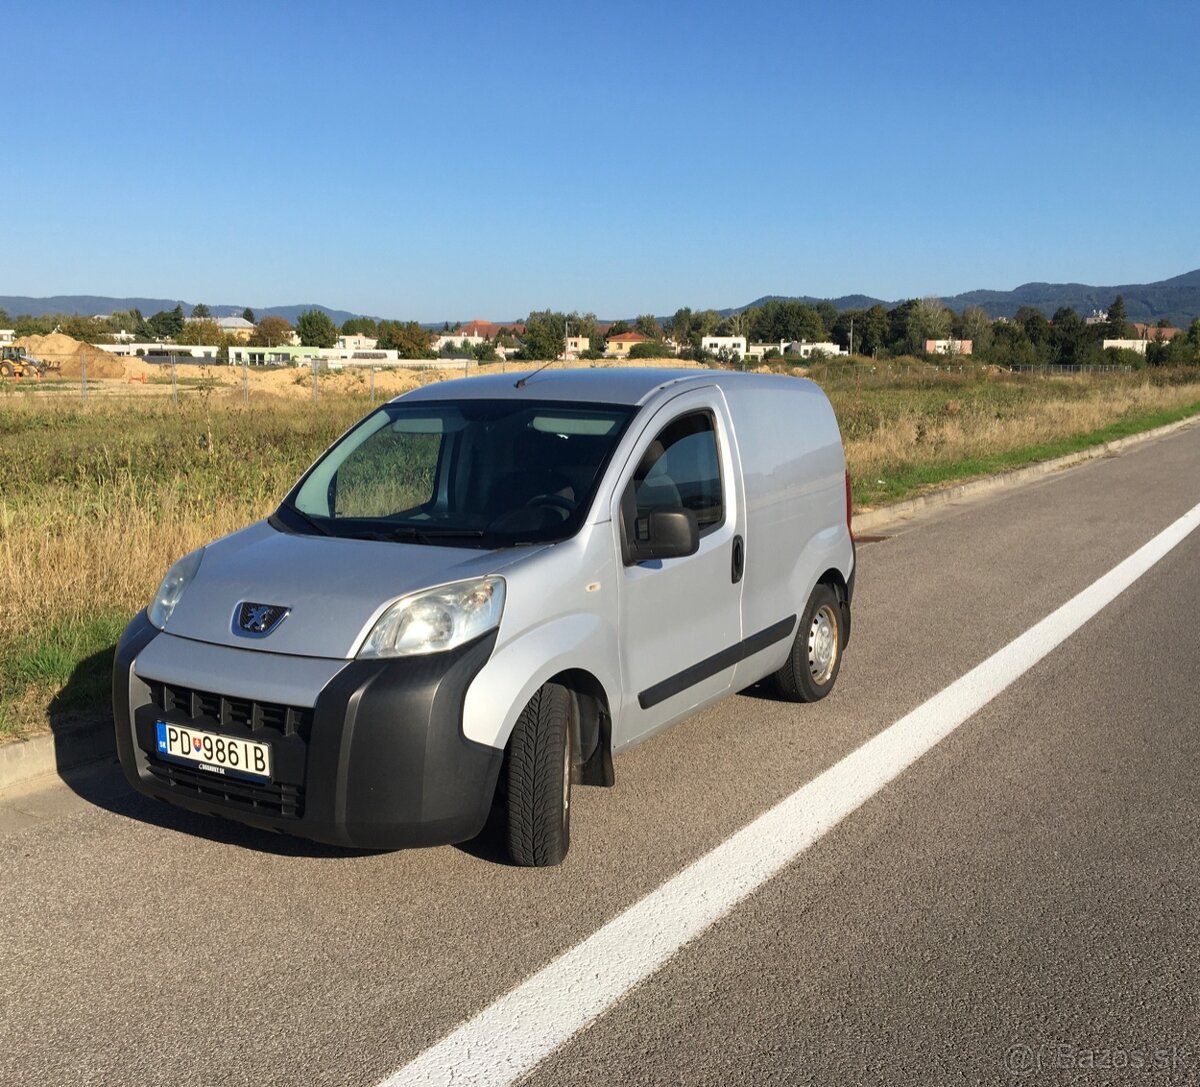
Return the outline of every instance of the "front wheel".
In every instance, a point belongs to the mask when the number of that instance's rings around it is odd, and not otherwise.
[[[797,702],[815,702],[825,697],[832,689],[839,673],[845,638],[841,602],[832,588],[820,582],[814,589],[803,614],[787,662],[772,676],[775,688],[784,699]]]
[[[513,863],[527,867],[553,866],[562,862],[569,850],[571,783],[573,754],[572,731],[572,695],[563,687],[553,683],[543,685],[533,696],[519,717],[510,740],[506,770],[507,848]]]

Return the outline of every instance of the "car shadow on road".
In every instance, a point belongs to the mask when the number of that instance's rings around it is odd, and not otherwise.
[[[780,695],[769,680],[763,680],[739,691],[738,696],[758,700],[782,703],[790,701]]]
[[[382,851],[358,850],[329,845],[253,828],[229,819],[197,813],[140,794],[131,789],[115,756],[105,761],[60,772],[59,776],[74,793],[92,805],[119,816],[156,827],[215,842],[279,856],[327,859],[351,859],[377,854]]]

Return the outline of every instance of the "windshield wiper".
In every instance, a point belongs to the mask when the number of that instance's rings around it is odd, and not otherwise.
[[[384,541],[409,541],[425,544],[441,539],[481,539],[485,534],[479,530],[458,529],[418,528],[411,526],[403,526],[390,529],[363,528],[346,534],[350,538],[366,539]]]
[[[481,539],[485,535],[482,530],[439,528],[434,527],[426,528],[419,528],[412,526],[400,526],[383,535],[394,540],[413,540],[423,543],[439,539]]]

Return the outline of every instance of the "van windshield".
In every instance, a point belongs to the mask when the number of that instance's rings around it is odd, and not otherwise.
[[[276,520],[290,532],[486,548],[565,540],[582,525],[604,469],[636,408],[617,405],[517,400],[461,400],[389,404],[368,416],[337,443],[305,475],[276,511]]]

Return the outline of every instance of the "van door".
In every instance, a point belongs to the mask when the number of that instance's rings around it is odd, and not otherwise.
[[[719,390],[712,388],[678,397],[655,416],[640,439],[615,492],[613,521],[620,550],[618,620],[624,699],[619,721],[613,723],[615,747],[622,747],[721,697],[730,690],[741,633],[741,576],[735,568],[735,547],[741,547],[742,497],[737,450],[724,399]],[[695,512],[700,532],[698,551],[688,557],[632,563],[623,547],[634,520],[656,509],[682,508]]]

